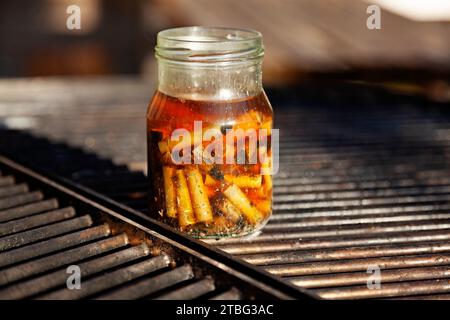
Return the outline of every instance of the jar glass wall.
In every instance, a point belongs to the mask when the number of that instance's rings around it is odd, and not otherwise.
[[[273,111],[262,87],[261,76],[261,66],[263,53],[262,38],[257,31],[223,28],[190,27],[165,30],[158,34],[156,53],[158,61],[158,89],[150,103],[147,114],[148,156],[148,171],[150,187],[150,213],[170,225],[195,237],[220,237],[245,235],[260,229],[268,220],[272,211],[272,179],[269,168],[272,164],[271,139]]]

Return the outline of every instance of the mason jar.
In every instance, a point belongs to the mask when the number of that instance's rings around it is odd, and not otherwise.
[[[148,173],[150,188],[150,214],[177,229],[197,238],[216,238],[247,235],[262,228],[272,214],[272,132],[273,112],[262,86],[262,60],[264,52],[261,35],[258,31],[228,28],[184,27],[165,30],[158,33],[156,51],[158,66],[158,88],[149,105],[147,115],[148,157]]]

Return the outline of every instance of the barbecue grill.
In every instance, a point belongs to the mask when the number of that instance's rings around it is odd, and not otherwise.
[[[289,298],[304,296],[301,292],[239,263],[238,269],[229,262],[233,259],[227,259],[225,264],[221,262],[220,253],[212,252],[196,241],[187,238],[180,234],[174,234],[162,225],[139,225],[118,213],[125,210],[110,203],[106,206],[100,204],[101,200],[93,200],[17,164],[4,157],[0,157],[0,166],[3,172],[0,176],[1,195],[0,204],[0,299],[32,298],[37,299],[79,299],[83,298],[108,299],[132,299],[143,298],[168,299],[194,299],[200,297],[215,300],[228,300],[266,298]],[[83,283],[79,290],[71,290],[66,286],[68,265],[77,266],[82,271]],[[167,238],[163,233],[175,239]]]
[[[0,293],[2,297],[24,297],[24,288],[32,281],[42,285],[43,297],[82,298],[63,290],[48,291],[65,283],[46,284],[54,270],[72,262],[65,260],[76,249],[81,260],[98,253],[99,258],[83,262],[98,274],[111,267],[118,273],[133,269],[137,275],[132,279],[125,278],[121,288],[104,288],[94,275],[88,297],[154,297],[181,298],[192,285],[208,297],[237,298],[260,297],[295,298],[311,296],[325,299],[404,298],[445,299],[450,297],[450,223],[450,168],[449,164],[450,118],[446,104],[432,103],[423,98],[393,94],[381,89],[353,84],[333,87],[314,86],[283,92],[269,92],[275,111],[275,127],[280,128],[280,171],[274,181],[274,214],[262,233],[252,237],[204,241],[203,245],[151,221],[151,226],[170,239],[168,246],[183,246],[185,241],[195,244],[190,250],[154,254],[152,244],[110,230],[131,228],[153,239],[148,230],[137,225],[148,210],[146,196],[147,183],[145,174],[128,169],[144,159],[145,151],[126,143],[143,132],[144,120],[138,108],[120,103],[103,114],[101,98],[93,97],[97,107],[79,120],[90,124],[79,127],[75,115],[89,105],[89,100],[59,116],[66,121],[44,113],[35,115],[35,126],[27,132],[4,128],[0,135],[0,152],[56,181],[62,178],[94,199],[92,205],[112,206],[124,216],[110,220],[107,213],[98,214],[96,209],[80,210],[76,205],[67,205],[68,196],[53,197],[40,184],[31,189],[26,169],[16,170],[8,161],[1,177],[0,210],[0,242],[3,246],[2,281],[12,281]],[[54,246],[58,259],[48,259],[49,252],[35,251],[36,241],[44,241]],[[381,287],[373,289],[366,285],[373,267],[380,268]],[[80,137],[88,137],[92,153],[73,146],[80,142]],[[107,243],[102,252],[90,253],[89,244]],[[190,260],[191,250],[200,250],[205,259]],[[161,279],[161,288],[148,286],[148,279]],[[109,134],[117,149],[101,143]],[[125,268],[113,263],[110,254],[119,256]],[[19,263],[24,268],[7,268],[6,263]],[[77,243],[62,242],[61,237],[76,238]],[[41,259],[43,265],[20,262]],[[141,269],[139,263],[148,263],[151,271]],[[38,124],[54,123],[48,131]],[[214,261],[222,263],[230,267],[218,268]],[[123,119],[124,110],[130,110],[128,119]],[[100,250],[98,245],[91,245],[92,250]],[[166,247],[159,239],[158,247]],[[106,153],[109,159],[97,155]],[[54,228],[61,225],[68,229]],[[74,236],[83,232],[83,237]]]

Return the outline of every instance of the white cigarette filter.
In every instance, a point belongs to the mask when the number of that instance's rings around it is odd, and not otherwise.
[[[243,214],[249,222],[255,224],[262,220],[264,216],[257,208],[252,205],[250,201],[247,197],[238,186],[232,184],[224,190],[224,194],[232,204],[238,208]]]
[[[192,202],[193,208],[196,218],[198,222],[207,222],[213,220],[213,213],[210,204],[205,186],[203,182],[203,178],[198,168],[196,167],[189,167],[185,169],[187,180],[187,182]]]

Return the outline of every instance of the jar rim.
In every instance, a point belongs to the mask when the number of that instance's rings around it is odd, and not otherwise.
[[[184,42],[204,42],[208,43],[215,42],[236,42],[256,40],[261,39],[262,37],[261,33],[255,30],[242,28],[218,27],[196,26],[192,26],[188,27],[180,27],[167,29],[163,30],[158,33],[158,40],[164,40]]]
[[[196,62],[203,63],[240,62],[248,60],[261,59],[264,53],[261,33],[255,30],[238,28],[220,27],[191,26],[193,27],[182,27],[167,29],[159,32],[157,36],[157,44],[155,48],[155,53],[157,58],[176,62]]]

